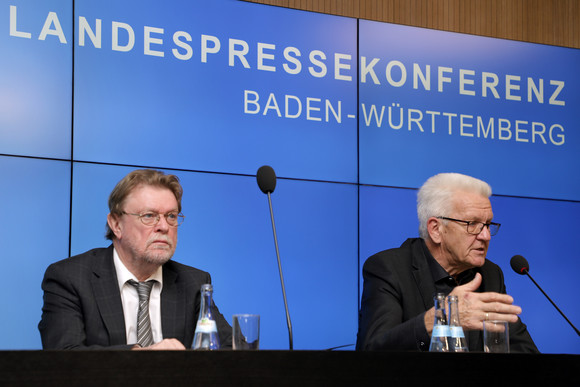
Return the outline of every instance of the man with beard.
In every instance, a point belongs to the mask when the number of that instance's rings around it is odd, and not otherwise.
[[[433,296],[436,292],[458,296],[460,320],[466,335],[469,351],[483,351],[483,320],[499,320],[509,322],[510,351],[515,352],[539,352],[520,318],[521,308],[513,304],[513,298],[507,294],[502,269],[486,258],[490,240],[499,230],[500,224],[493,222],[493,213],[490,200],[491,188],[487,183],[472,177],[455,173],[442,173],[432,177],[425,182],[418,192],[417,205],[420,238],[411,238],[404,242],[401,247],[380,252],[370,257],[363,266],[364,285],[359,316],[359,327],[356,350],[375,350],[428,351],[434,320]]]
[[[200,285],[212,282],[209,273],[170,260],[175,251],[177,240],[177,228],[184,219],[181,210],[182,187],[177,177],[152,170],[135,170],[123,178],[110,193],[106,236],[113,244],[107,248],[98,248],[50,265],[46,271],[42,286],[44,293],[44,306],[39,328],[44,349],[140,349],[177,350],[191,347],[201,302]],[[216,306],[212,303],[213,315],[216,321],[222,347],[231,346],[231,327],[219,312]],[[150,290],[148,314],[143,314],[147,329],[138,328],[139,294],[142,286]]]

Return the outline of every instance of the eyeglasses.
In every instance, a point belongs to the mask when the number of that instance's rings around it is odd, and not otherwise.
[[[482,231],[484,227],[487,227],[489,231],[491,236],[493,236],[497,234],[501,225],[501,224],[492,222],[488,223],[484,223],[476,221],[469,221],[456,219],[447,217],[443,217],[439,216],[438,219],[441,219],[453,221],[466,224],[466,228],[468,233],[474,235],[479,235]]]
[[[185,216],[181,214],[174,211],[163,214],[161,214],[154,212],[145,212],[137,214],[138,213],[129,213],[124,211],[121,213],[128,215],[137,216],[145,226],[153,226],[157,225],[160,220],[161,216],[163,216],[169,226],[176,227],[182,224],[184,220]]]

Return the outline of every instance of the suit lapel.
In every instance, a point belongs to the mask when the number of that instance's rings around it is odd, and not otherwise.
[[[111,245],[105,252],[105,256],[96,257],[93,261],[93,276],[91,279],[91,283],[97,305],[105,327],[109,334],[110,345],[119,345],[126,344],[126,333],[123,310],[119,286],[113,260],[113,248]]]
[[[179,281],[179,275],[173,268],[170,261],[163,266],[163,287],[161,295],[161,308],[162,330],[164,338],[175,338],[179,340],[183,343],[185,338],[186,305],[188,305],[186,298],[187,294]]]
[[[430,269],[423,248],[423,242],[419,238],[412,246],[412,255],[413,275],[418,289],[419,289],[424,306],[425,309],[429,309],[434,305],[433,300],[435,289]]]

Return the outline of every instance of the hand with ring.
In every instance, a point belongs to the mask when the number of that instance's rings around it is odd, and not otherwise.
[[[465,330],[483,330],[483,320],[498,320],[513,323],[517,322],[519,313],[521,315],[521,308],[513,304],[513,299],[510,295],[493,292],[486,292],[480,293],[476,292],[482,281],[481,273],[477,273],[473,280],[466,284],[457,287],[449,294],[458,296],[460,318],[461,324]]]

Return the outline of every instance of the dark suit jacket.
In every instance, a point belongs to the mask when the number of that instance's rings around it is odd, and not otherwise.
[[[380,252],[370,257],[363,266],[364,285],[359,316],[359,327],[356,350],[428,350],[430,342],[424,323],[424,313],[434,305],[435,286],[421,238],[410,238],[401,247]],[[491,292],[506,293],[502,270],[497,265],[486,259],[484,266],[474,269],[482,274],[482,283],[477,292]],[[538,352],[524,324],[518,319],[518,323],[510,324],[510,352]],[[483,336],[481,331],[467,331],[466,335],[470,351],[483,351]]]
[[[126,349],[130,347],[126,341],[126,331],[119,286],[113,260],[113,245],[107,248],[98,248],[50,265],[46,271],[42,284],[44,304],[39,329],[44,349]],[[201,298],[200,289],[202,284],[212,282],[209,273],[169,260],[163,267],[163,286],[161,296],[161,309],[162,331],[164,338],[176,338],[187,348],[191,347],[199,313]],[[231,347],[231,327],[220,313],[214,303],[212,306],[222,347]]]

